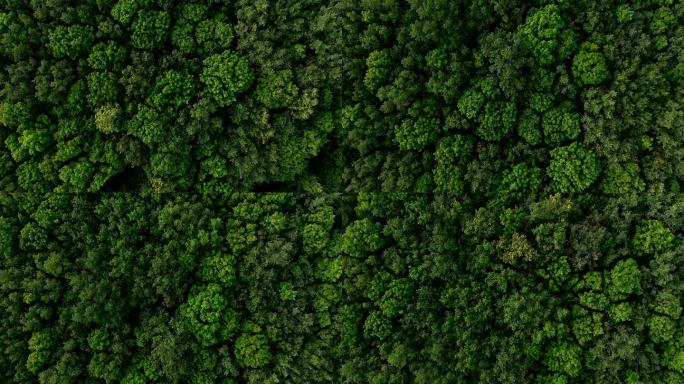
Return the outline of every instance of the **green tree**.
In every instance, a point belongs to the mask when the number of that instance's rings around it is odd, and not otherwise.
[[[360,258],[370,253],[374,252],[382,248],[384,241],[381,235],[381,226],[366,218],[356,221],[347,227],[340,241],[340,249],[351,256],[356,258]]]
[[[620,300],[625,296],[631,294],[637,294],[641,292],[641,273],[634,258],[619,261],[612,269],[608,281],[608,292],[613,300]]]
[[[545,142],[551,145],[557,145],[570,140],[576,139],[580,132],[580,119],[578,114],[568,111],[566,108],[560,107],[546,111],[542,117],[542,125]]]
[[[532,145],[537,145],[541,143],[542,137],[542,132],[540,128],[540,117],[533,111],[529,109],[525,109],[521,114],[518,122],[517,131],[519,136],[528,143]]]
[[[575,377],[578,376],[582,368],[581,355],[581,349],[579,346],[566,342],[559,342],[552,345],[546,358],[546,364],[551,371],[563,373],[571,377]]]
[[[120,120],[121,114],[121,110],[119,106],[114,104],[109,104],[96,109],[95,116],[95,125],[97,129],[106,134],[111,134],[121,130],[121,125]]]
[[[593,183],[600,173],[600,164],[594,153],[577,142],[575,142],[567,146],[557,148],[551,151],[551,161],[547,171],[553,182],[554,189],[560,192],[567,193],[581,192],[586,189]]]
[[[658,220],[646,220],[638,225],[632,243],[634,248],[639,254],[646,255],[654,255],[669,250],[672,246],[674,242],[674,236],[670,230]]]
[[[370,92],[376,92],[380,87],[388,82],[392,63],[390,53],[386,50],[372,51],[366,60],[367,70],[363,80],[364,84]]]
[[[460,112],[470,119],[474,119],[482,107],[486,99],[484,95],[478,91],[474,89],[468,89],[461,97],[458,101],[457,105]]]
[[[603,55],[599,52],[597,52],[598,48],[595,44],[589,43],[583,43],[579,52],[573,59],[572,68],[573,75],[583,84],[588,85],[594,85],[599,84],[608,78],[609,73],[607,67],[606,61]]]
[[[107,71],[97,71],[89,74],[87,78],[88,82],[88,90],[89,88],[88,100],[91,105],[97,107],[113,104],[117,102],[118,90],[118,84],[116,76],[114,73]]]
[[[245,367],[254,368],[258,368],[263,367],[268,364],[271,359],[271,353],[269,349],[267,337],[261,334],[242,334],[235,342],[235,355],[239,363]]]
[[[180,313],[187,323],[188,330],[193,333],[202,346],[208,346],[224,342],[235,333],[239,325],[237,314],[229,308],[225,297],[221,285],[214,283],[209,283],[208,285],[200,287],[196,292],[189,297],[187,302],[180,307]]]
[[[113,41],[109,41],[105,43],[98,43],[94,45],[88,58],[88,65],[94,70],[102,70],[100,71],[114,70],[118,69],[123,63],[126,57],[126,49]]]
[[[267,107],[271,109],[283,108],[292,104],[298,95],[299,89],[293,81],[293,74],[291,70],[282,70],[268,76],[259,81],[256,90],[256,96],[259,101]]]
[[[404,120],[401,125],[397,126],[395,133],[397,142],[402,150],[421,150],[430,143],[434,141],[438,134],[439,130],[440,122],[438,118],[419,117],[417,120]]]
[[[55,58],[61,58],[67,57],[73,59],[89,49],[94,39],[94,34],[91,27],[82,25],[72,25],[70,26],[58,26],[49,32],[47,47]]]
[[[248,63],[245,59],[229,51],[224,51],[223,53],[210,56],[203,61],[204,66],[199,79],[204,83],[207,94],[220,106],[226,106],[232,104],[236,99],[236,95],[246,90],[251,84],[253,80],[253,75]]]
[[[555,52],[558,46],[561,32],[564,27],[564,23],[560,13],[560,8],[554,4],[549,4],[542,8],[534,8],[530,10],[524,24],[519,28],[525,39],[527,45],[540,65],[548,65],[554,62],[555,58]]]
[[[172,113],[182,107],[188,105],[194,94],[195,88],[195,81],[193,77],[186,73],[172,70],[164,73],[158,77],[148,98],[149,104],[162,112]]]
[[[228,49],[233,41],[234,36],[232,25],[218,18],[212,18],[214,19],[204,20],[199,22],[195,29],[195,37],[202,54],[213,54]]]
[[[516,107],[514,103],[502,101],[493,101],[486,104],[482,115],[477,126],[476,133],[481,139],[489,141],[496,141],[500,140],[512,131],[515,125],[516,119]]]
[[[131,36],[131,42],[134,47],[139,49],[150,50],[158,48],[163,44],[166,39],[171,19],[167,12],[142,10],[138,13],[137,17],[133,22],[131,27],[133,32]]]

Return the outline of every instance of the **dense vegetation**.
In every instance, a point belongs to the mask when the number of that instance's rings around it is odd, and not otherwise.
[[[377,384],[526,383],[551,384],[588,383],[684,383],[684,2],[673,0],[117,0],[0,0],[0,383],[70,383],[370,383]]]

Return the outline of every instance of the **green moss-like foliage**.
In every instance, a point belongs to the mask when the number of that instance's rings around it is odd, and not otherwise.
[[[684,384],[684,107],[684,3],[672,0],[571,1],[441,0],[177,0],[2,0],[0,10],[0,384],[301,383],[438,384],[465,383],[563,384]]]

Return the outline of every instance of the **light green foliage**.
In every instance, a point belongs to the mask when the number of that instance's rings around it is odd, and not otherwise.
[[[319,272],[318,273],[323,281],[330,282],[334,282],[340,279],[344,270],[344,262],[342,258],[335,258],[333,259],[323,259],[319,262],[318,267]]]
[[[438,142],[434,157],[438,164],[459,164],[467,161],[471,155],[474,148],[474,143],[472,139],[462,135],[456,135],[444,138]]]
[[[622,303],[618,303],[611,306],[610,307],[608,312],[610,317],[613,321],[618,323],[632,320],[632,315],[633,313],[632,308],[629,303],[623,302]]]
[[[555,51],[559,43],[559,36],[564,24],[560,14],[560,10],[558,6],[553,3],[542,8],[534,8],[530,10],[526,19],[520,30],[526,41],[528,48],[532,51],[533,55],[540,65],[548,65],[554,62]]]
[[[195,50],[204,56],[221,52],[229,48],[234,39],[234,34],[232,25],[222,15],[209,19],[207,16],[208,7],[203,4],[191,3],[180,6],[179,17],[170,34],[172,43],[184,53],[193,53]]]
[[[223,51],[223,50],[228,49],[233,41],[233,27],[228,23],[215,18],[214,19],[204,20],[199,23],[196,27],[195,34],[196,40],[200,47],[200,52],[204,54],[210,54]]]
[[[206,15],[208,10],[208,6],[204,4],[198,3],[186,3],[181,6],[178,11],[179,15],[179,19],[188,21],[193,24],[198,23],[206,19]]]
[[[113,19],[120,23],[125,24],[129,24],[133,19],[140,9],[149,4],[152,0],[119,0],[113,6],[111,10],[111,15]]]
[[[553,104],[553,98],[552,94],[548,93],[540,92],[535,92],[530,95],[529,100],[529,105],[531,109],[535,111],[540,113],[544,112],[550,108]],[[545,85],[543,88],[547,88]]]
[[[268,344],[268,339],[263,334],[243,334],[235,340],[235,355],[239,363],[245,367],[254,368],[262,367],[268,364],[271,358],[271,353]]]
[[[412,119],[403,121],[395,130],[396,138],[400,148],[403,150],[420,150],[433,141],[437,136],[440,129],[440,122],[438,118],[420,117],[415,120]]]
[[[62,58],[66,57],[74,59],[79,55],[89,49],[94,39],[93,31],[90,26],[78,25],[72,25],[67,27],[63,26],[58,26],[49,33],[47,47],[55,58]]]
[[[470,119],[474,119],[482,107],[485,101],[485,96],[481,93],[475,89],[470,88],[461,97],[458,101],[458,108],[460,112]]]
[[[52,139],[50,133],[47,129],[37,126],[23,131],[20,136],[8,136],[5,142],[5,144],[14,159],[19,161],[28,156],[33,156],[41,153],[48,149]]]
[[[64,192],[83,192],[87,190],[92,181],[92,177],[95,171],[94,166],[91,162],[84,158],[78,160],[67,164],[59,170],[59,178],[63,183]]]
[[[650,337],[653,342],[658,343],[663,343],[668,341],[672,339],[675,331],[675,323],[669,318],[665,316],[659,315],[653,315],[648,318],[646,323],[648,328]]]
[[[95,330],[89,334],[87,339],[88,345],[92,350],[97,351],[105,351],[109,344],[109,339],[110,337],[105,329],[100,328]]]
[[[297,292],[293,289],[293,285],[289,282],[285,282],[280,285],[279,290],[279,296],[281,300],[286,301],[291,301],[295,299],[297,294]]]
[[[107,134],[111,134],[120,130],[120,119],[121,111],[118,105],[110,104],[97,108],[95,115],[95,127],[103,133]]]
[[[380,232],[381,226],[367,219],[364,219],[356,221],[347,227],[340,241],[340,247],[342,251],[353,257],[358,258],[364,257],[369,253],[375,252],[382,248],[384,241],[381,236]]]
[[[499,188],[499,192],[510,198],[521,198],[537,192],[541,186],[541,169],[534,167],[530,167],[525,164],[518,164],[509,171],[503,173],[501,182]]]
[[[303,227],[303,242],[304,250],[307,254],[311,254],[323,251],[326,246],[328,242],[328,233],[322,225],[318,224],[308,224]]]
[[[158,110],[162,112],[172,112],[189,103],[194,94],[195,80],[193,77],[186,73],[172,70],[165,73],[158,77],[155,83],[151,93],[148,99],[149,104],[153,106]]]
[[[46,329],[46,330],[34,332],[28,341],[28,347],[30,351],[38,351],[48,349],[52,347],[55,343],[55,335],[51,333],[50,329]]]
[[[410,281],[406,279],[397,279],[392,282],[380,299],[379,304],[380,309],[384,315],[390,317],[399,315],[404,312],[410,300],[410,298],[413,292],[413,287]]]
[[[161,119],[159,114],[152,106],[146,105],[141,105],[137,113],[127,124],[127,129],[135,136],[142,140],[145,144],[150,145],[164,140],[168,131],[165,130],[166,119]]]
[[[664,33],[675,23],[676,18],[671,9],[664,6],[659,8],[653,13],[650,25],[650,28],[652,32],[657,34]]]
[[[159,11],[149,11],[145,10],[139,12],[137,17],[131,27],[133,31],[131,38],[131,42],[134,47],[140,49],[150,50],[158,48],[163,44],[166,39],[167,33],[170,23],[170,17],[168,13]]]
[[[644,181],[641,179],[638,165],[635,163],[609,162],[606,168],[605,175],[601,184],[601,188],[606,194],[619,195],[642,192],[645,186]]]
[[[610,272],[608,280],[608,292],[613,300],[618,300],[623,298],[624,296],[632,294],[637,294],[641,292],[641,273],[635,260],[630,258],[631,259],[622,260],[615,265]]]
[[[248,63],[245,59],[230,51],[224,51],[223,53],[210,56],[204,60],[202,72],[199,79],[204,83],[207,94],[220,106],[226,106],[235,102],[237,94],[246,90],[251,84],[253,80],[253,75]]]
[[[551,151],[551,161],[547,172],[553,182],[554,189],[560,192],[567,193],[580,192],[588,188],[600,174],[600,164],[594,153],[577,142],[575,142],[567,146],[557,148]]]
[[[674,242],[674,237],[671,231],[658,220],[647,220],[637,226],[635,234],[632,243],[634,248],[639,254],[646,255],[654,255],[669,250]]]
[[[634,12],[630,7],[630,6],[626,4],[621,4],[623,5],[619,5],[616,9],[616,17],[618,22],[622,24],[626,23],[632,20],[633,16],[634,16]]]
[[[235,256],[218,253],[214,253],[204,259],[201,263],[199,275],[203,281],[219,283],[226,287],[232,286],[236,278],[235,261]]]
[[[387,82],[392,64],[389,52],[385,50],[371,52],[366,61],[367,70],[363,81],[368,90],[375,93],[379,88]]]
[[[89,74],[87,78],[88,82],[88,100],[90,104],[96,107],[112,104],[117,102],[118,90],[118,84],[116,76],[112,72],[106,71],[97,71]]]
[[[540,144],[542,140],[542,132],[540,128],[540,117],[533,111],[529,109],[525,109],[521,114],[518,122],[517,131],[519,136],[528,143],[532,145]]]
[[[113,40],[105,43],[98,43],[94,45],[88,58],[88,65],[94,70],[101,70],[103,71],[116,69],[125,60],[126,54],[126,50],[122,47],[118,45]]]
[[[440,192],[455,193],[460,193],[465,187],[463,177],[463,169],[462,164],[466,162],[473,150],[474,144],[472,140],[461,135],[444,138],[437,143],[436,149],[434,154],[437,165],[434,171],[434,181],[436,184],[436,191]]]
[[[601,312],[590,313],[584,309],[576,310],[577,313],[572,322],[572,331],[575,338],[579,344],[583,347],[589,346],[591,342],[605,333],[604,328],[604,323],[605,321]]]
[[[27,368],[29,372],[36,374],[41,371],[50,360],[50,352],[46,350],[42,350],[40,351],[34,351],[29,354],[27,358],[26,364],[26,368]]]
[[[229,337],[237,330],[238,324],[237,314],[232,310],[226,307],[228,304],[223,293],[223,289],[221,285],[214,283],[209,283],[208,285],[202,286],[193,294],[188,297],[188,301],[180,307],[180,313],[187,323],[189,331],[193,333],[202,346],[208,346],[225,341]]]
[[[475,133],[482,139],[488,141],[496,141],[500,140],[507,135],[513,130],[516,119],[516,108],[514,103],[502,101],[493,101],[486,104]]]
[[[267,107],[271,109],[281,108],[291,105],[297,96],[299,89],[293,81],[293,75],[291,70],[282,70],[266,77],[259,81],[256,90],[256,98]]]
[[[666,350],[665,354],[667,365],[669,368],[680,373],[684,373],[684,351],[679,348],[675,347],[670,347]]]
[[[582,365],[580,358],[581,354],[581,350],[579,346],[571,344],[567,342],[555,343],[550,348],[550,352],[547,358],[546,363],[550,370],[563,373],[571,377],[577,376],[580,372]]]
[[[542,117],[542,125],[544,136],[544,141],[552,146],[560,144],[567,141],[575,139],[580,133],[580,122],[579,115],[576,113],[568,111],[566,108],[558,107],[545,112]]]
[[[597,46],[590,43],[585,43],[580,48],[580,52],[574,57],[572,65],[572,73],[582,84],[589,85],[595,85],[599,84],[608,78],[609,73],[607,67],[606,61],[603,55],[599,52],[597,52]]]
[[[679,299],[673,292],[669,291],[658,292],[658,293],[653,304],[653,311],[657,313],[665,315],[673,319],[678,319],[682,312],[682,307]]]
[[[535,227],[532,231],[538,246],[542,251],[547,252],[561,251],[563,249],[566,238],[566,226],[561,222],[557,223],[543,223]]]
[[[537,257],[537,253],[525,236],[519,233],[515,233],[511,236],[510,240],[506,239],[498,243],[497,246],[501,260],[508,264],[515,265],[522,262],[531,262]]]
[[[526,217],[525,212],[520,209],[511,208],[507,208],[502,213],[499,218],[500,223],[502,226],[505,234],[512,234],[519,230],[523,225]]]

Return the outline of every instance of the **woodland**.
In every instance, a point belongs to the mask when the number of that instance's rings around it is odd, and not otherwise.
[[[309,384],[495,384],[683,384],[684,378],[684,1],[671,0],[0,0],[0,383],[78,384]]]

